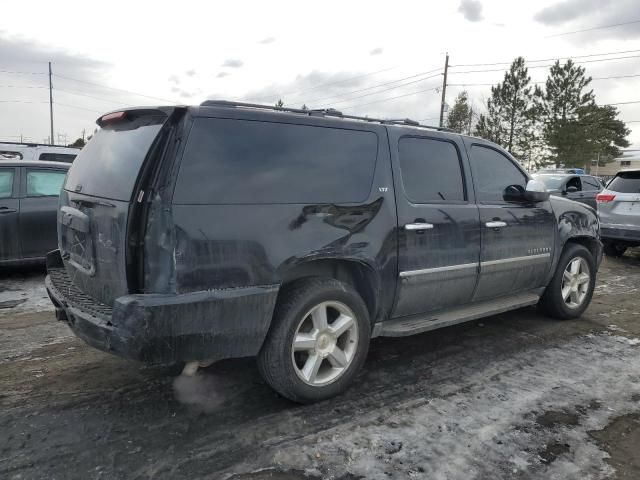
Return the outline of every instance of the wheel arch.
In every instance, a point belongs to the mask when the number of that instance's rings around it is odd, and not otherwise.
[[[360,260],[354,259],[332,258],[321,258],[302,262],[283,271],[281,275],[282,282],[277,301],[286,293],[289,286],[302,279],[314,277],[325,277],[332,278],[348,284],[360,295],[368,309],[371,326],[376,320],[378,311],[380,307],[379,296],[381,281],[378,272],[370,265]]]

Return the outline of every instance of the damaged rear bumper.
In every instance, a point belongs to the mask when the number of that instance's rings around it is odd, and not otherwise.
[[[48,294],[56,308],[56,318],[67,323],[77,336],[93,347],[121,356],[150,363],[169,364],[184,361],[213,360],[256,355],[261,347],[269,328],[279,285],[244,287],[179,294],[131,294],[116,299],[112,307],[101,303],[83,293],[73,283],[66,273],[58,251],[53,251],[47,257],[47,276],[45,281]]]

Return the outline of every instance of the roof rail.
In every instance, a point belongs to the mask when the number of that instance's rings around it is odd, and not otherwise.
[[[73,147],[65,145],[53,145],[44,143],[26,142],[1,141],[0,140],[0,145],[3,144],[20,146],[29,147],[35,147],[40,146],[58,148],[76,148],[78,149],[80,147]]]
[[[287,107],[280,107],[273,105],[258,104],[223,100],[206,100],[199,105],[204,106],[230,108],[239,108],[260,109],[284,112],[302,114],[310,116],[325,116],[364,121],[385,124],[392,124],[413,126],[427,128],[441,131],[457,133],[453,130],[445,127],[441,127],[422,124],[417,121],[408,118],[402,119],[383,119],[345,114],[338,110],[332,108],[320,109],[303,109]]]

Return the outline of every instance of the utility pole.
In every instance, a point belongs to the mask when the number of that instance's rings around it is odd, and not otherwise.
[[[54,133],[53,116],[53,112],[52,89],[52,75],[51,62],[48,62],[49,80],[49,85],[50,107],[50,135],[51,133],[50,140],[52,146],[54,143]]]
[[[448,52],[447,51],[445,61],[444,74],[442,90],[441,107],[440,111],[440,115],[439,126],[443,127],[444,112],[445,106],[445,101],[447,81],[448,68],[449,58]]]
[[[598,152],[596,168],[596,172],[595,175],[598,176],[599,169],[600,157],[600,152]]]

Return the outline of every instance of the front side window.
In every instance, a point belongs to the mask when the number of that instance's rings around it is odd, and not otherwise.
[[[399,156],[402,181],[406,195],[413,203],[451,202],[465,201],[463,180],[459,157],[456,147],[451,142],[425,138],[405,137],[399,141]]]
[[[72,163],[74,159],[78,156],[73,154],[53,153],[43,153],[39,155],[39,160],[46,161],[52,161],[68,163]]]
[[[373,132],[284,123],[206,118],[200,118],[195,121],[188,138],[174,193],[174,204],[329,203],[360,202],[368,198],[371,188],[377,154],[377,135]]]
[[[0,169],[0,198],[9,198],[12,196],[14,176],[14,169]]]
[[[26,177],[27,186],[26,191],[27,196],[31,197],[44,196],[58,196],[64,182],[66,172],[50,170],[36,170],[28,169]]]
[[[491,148],[478,145],[473,145],[471,149],[470,160],[475,187],[477,200],[484,203],[498,202],[501,203],[504,201],[503,197],[506,187],[513,185],[518,185],[523,191],[526,187],[527,179],[520,169],[506,156]]]
[[[570,179],[569,179],[566,184],[566,188],[567,190],[571,187],[575,188],[577,192],[578,191],[582,191],[582,186],[581,181],[579,177],[574,177]]]

